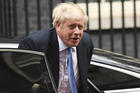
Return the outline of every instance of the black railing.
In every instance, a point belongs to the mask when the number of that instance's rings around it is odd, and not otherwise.
[[[10,37],[14,37],[18,35],[17,32],[18,34],[17,27],[17,14],[16,10],[17,12],[16,7],[16,0],[0,0],[0,37],[5,37],[9,38]]]
[[[17,0],[12,0],[13,4],[13,28],[14,36],[17,36],[18,35],[17,22],[17,9],[16,11],[17,7]]]
[[[113,25],[113,17],[112,13],[113,15],[112,10],[112,0],[110,0],[110,37],[111,47],[111,51],[114,51],[114,39],[113,36],[114,38]]]
[[[138,39],[137,34],[137,26],[136,19],[137,21],[136,10],[136,0],[134,0],[133,4],[134,8],[134,51],[136,59],[138,56],[138,40],[137,37]]]
[[[38,30],[42,29],[41,28],[41,21],[40,8],[40,0],[37,0],[37,18]]]
[[[35,30],[46,29],[52,26],[52,10],[57,3],[71,1],[75,3],[84,3],[86,7],[85,10],[87,14],[88,15],[89,15],[89,19],[91,22],[91,16],[88,14],[91,14],[91,12],[89,12],[90,9],[92,10],[93,14],[95,13],[94,9],[91,9],[92,8],[91,5],[89,8],[89,4],[94,3],[96,3],[98,12],[96,14],[98,15],[97,20],[98,27],[95,30],[93,25],[92,29],[90,25],[90,22],[88,22],[86,31],[91,34],[91,37],[94,33],[97,37],[98,41],[95,45],[95,47],[104,48],[104,37],[103,39],[104,33],[108,33],[109,37],[109,41],[105,41],[108,42],[109,42],[110,45],[105,47],[109,47],[111,51],[119,52],[115,50],[116,45],[115,47],[116,38],[115,40],[116,33],[115,35],[116,32],[121,34],[119,38],[121,38],[121,44],[118,46],[121,51],[122,54],[128,54],[127,51],[128,53],[127,47],[129,47],[127,44],[127,35],[129,31],[132,35],[132,41],[133,41],[131,45],[133,45],[133,49],[130,50],[135,52],[131,55],[137,58],[140,57],[138,54],[140,53],[140,50],[138,49],[139,45],[138,37],[140,28],[137,23],[138,23],[138,19],[136,18],[140,17],[137,15],[136,3],[138,7],[140,3],[137,3],[139,1],[133,0],[122,0],[118,1],[110,0],[59,0],[55,2],[52,1],[54,0],[0,0],[0,37],[3,38],[9,38],[14,40],[15,38],[20,36],[24,37],[28,35]],[[126,27],[125,8],[125,2],[131,2],[133,5],[133,27]],[[109,3],[109,9],[110,9],[109,13],[110,13],[108,21],[110,22],[109,28],[105,29],[103,27],[102,21],[103,23],[102,15],[101,11],[102,3]],[[121,12],[121,18],[120,16],[122,26],[117,28],[114,26],[117,25],[113,22],[115,22],[113,12],[113,8],[114,2],[119,2],[121,3],[120,8],[121,6],[120,14]],[[34,13],[32,15],[30,12],[31,9]]]

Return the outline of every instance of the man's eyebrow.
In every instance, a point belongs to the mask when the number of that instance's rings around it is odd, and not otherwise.
[[[71,24],[68,26],[76,26],[76,24]]]
[[[84,26],[82,24],[78,24],[74,23],[76,24],[69,24],[69,26]]]

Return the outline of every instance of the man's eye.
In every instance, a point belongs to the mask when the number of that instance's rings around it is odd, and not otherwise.
[[[71,29],[75,29],[77,26],[79,30],[83,30],[85,28],[81,25],[70,25],[69,28]]]
[[[80,25],[77,27],[81,30],[85,27],[82,26]]]
[[[73,25],[70,25],[69,28],[71,29],[73,29],[77,26]]]

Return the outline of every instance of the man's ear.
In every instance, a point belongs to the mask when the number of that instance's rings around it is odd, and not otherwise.
[[[56,32],[59,32],[60,30],[60,26],[61,26],[60,22],[56,22],[55,29],[56,27]]]
[[[60,26],[60,22],[57,21],[56,23],[56,27],[59,27]]]

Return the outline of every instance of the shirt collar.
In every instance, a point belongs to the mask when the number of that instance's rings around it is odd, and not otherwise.
[[[57,34],[59,46],[59,51],[66,50],[64,49],[68,48],[63,42]]]

